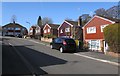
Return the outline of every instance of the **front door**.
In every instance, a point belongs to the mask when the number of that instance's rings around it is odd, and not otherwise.
[[[89,42],[89,46],[91,50],[99,50],[100,46],[100,40],[90,40]]]

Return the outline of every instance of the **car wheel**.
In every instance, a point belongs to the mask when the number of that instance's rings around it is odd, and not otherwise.
[[[60,47],[60,52],[63,53],[64,51],[62,47]]]
[[[54,46],[50,45],[51,49],[53,49],[53,47]]]

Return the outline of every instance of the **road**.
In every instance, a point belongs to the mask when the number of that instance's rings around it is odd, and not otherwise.
[[[118,74],[118,66],[113,65],[90,59],[78,56],[72,53],[60,53],[58,50],[52,49],[50,47],[40,44],[40,42],[38,42],[36,43],[28,39],[16,38],[7,37],[3,37],[2,48],[2,64],[3,62],[2,73],[4,75],[32,75],[34,74],[39,75],[56,74],[107,74],[105,76],[108,74],[114,74]],[[107,75],[109,76],[111,75]]]

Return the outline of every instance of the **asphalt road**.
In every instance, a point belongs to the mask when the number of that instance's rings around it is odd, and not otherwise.
[[[114,74],[118,74],[118,66],[112,65],[110,64],[97,61],[82,57],[75,55],[72,53],[60,53],[58,50],[52,49],[50,47],[40,44],[29,41],[31,40],[25,39],[15,38],[5,37],[4,39],[3,37],[2,54],[2,64],[3,62],[2,73],[4,75],[31,75],[35,74],[39,75],[56,74],[106,74],[105,76],[108,74]],[[107,75],[109,76],[111,75]]]

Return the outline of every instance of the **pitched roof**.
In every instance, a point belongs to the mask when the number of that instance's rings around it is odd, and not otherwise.
[[[48,24],[52,29],[56,29],[61,25],[56,24]]]
[[[64,20],[71,24],[75,26],[78,26],[78,22],[76,21]]]
[[[119,22],[120,24],[120,19],[117,19],[110,17],[99,16],[107,19],[108,19],[117,23]]]
[[[92,18],[90,18],[92,19],[88,21],[83,27],[83,28],[90,23],[93,19],[97,17],[98,18],[108,21],[112,23],[114,23],[116,22],[107,18],[96,15]]]
[[[26,28],[21,25],[17,23],[13,24],[15,23],[11,23],[7,24],[1,27],[21,27]]]

